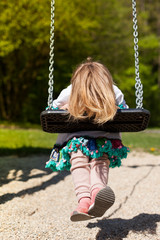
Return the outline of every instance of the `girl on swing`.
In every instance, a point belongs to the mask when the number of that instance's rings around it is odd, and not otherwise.
[[[59,134],[51,154],[50,159],[46,164],[46,168],[50,168],[54,171],[64,170],[65,169],[70,170],[75,188],[75,192],[78,202],[78,207],[72,212],[70,220],[75,221],[81,221],[90,219],[94,217],[101,217],[113,204],[115,200],[115,196],[113,190],[107,185],[108,181],[109,167],[113,168],[121,165],[121,159],[126,158],[129,151],[129,149],[122,144],[120,134],[118,133],[111,133],[103,131],[88,131],[84,131],[69,133]],[[88,58],[87,61],[79,65],[73,74],[70,85],[62,91],[57,99],[53,101],[53,109],[67,109],[71,117],[76,120],[88,118],[92,118],[95,124],[102,124],[113,119],[118,108],[128,108],[124,100],[124,96],[117,86],[114,85],[111,74],[105,66]]]

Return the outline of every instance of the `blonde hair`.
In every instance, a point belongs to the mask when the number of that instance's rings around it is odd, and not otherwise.
[[[93,118],[94,123],[102,124],[108,121],[113,119],[116,113],[117,109],[115,98],[115,94],[113,88],[113,82],[111,74],[108,70],[103,64],[93,61],[89,58],[87,61],[79,65],[73,74],[71,81],[72,89],[69,101],[69,105],[68,109],[70,114],[74,119],[78,119]]]

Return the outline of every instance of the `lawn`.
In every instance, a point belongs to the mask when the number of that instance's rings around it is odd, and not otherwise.
[[[17,155],[24,156],[32,154],[48,154],[53,146],[56,140],[57,135],[56,134],[52,134],[46,133],[39,129],[0,129],[0,156],[7,155]]]
[[[158,130],[153,130],[153,132],[148,130],[144,131],[145,132],[129,133],[122,133],[123,144],[127,146],[129,146],[131,151],[134,150],[142,150],[147,152],[151,152],[156,154],[160,154],[160,130],[156,129]]]
[[[49,154],[51,149],[54,144],[56,140],[57,134],[52,134],[43,132],[41,129],[21,129],[13,128],[15,129],[7,128],[0,128],[0,156],[7,155],[13,155],[24,156],[34,154]],[[133,133],[122,133],[123,144],[130,147],[131,151],[134,150],[140,150],[154,153],[155,154],[160,154],[160,130],[155,130],[153,131],[148,131]]]

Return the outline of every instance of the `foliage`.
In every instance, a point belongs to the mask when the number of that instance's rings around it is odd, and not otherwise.
[[[121,88],[130,107],[135,107],[134,56],[132,30],[132,15],[131,2],[123,0],[122,1],[114,0],[110,1],[102,0],[97,0],[93,1],[89,0],[82,1],[78,0],[71,1],[67,0],[57,0],[55,7],[55,50],[54,98],[58,95],[59,91],[69,84],[70,78],[74,67],[88,56],[92,56],[96,60],[102,61],[110,70],[117,85]],[[47,103],[49,44],[50,18],[50,1],[44,0],[19,0],[15,2],[2,0],[0,2],[0,33],[1,37],[0,44],[0,118],[4,120],[15,121],[27,121],[36,123],[39,122],[39,113],[46,107]],[[160,126],[160,116],[156,113],[160,111],[160,104],[156,104],[160,99],[160,17],[159,13],[160,5],[159,0],[152,1],[146,0],[141,0],[137,2],[137,7],[139,27],[139,33],[140,69],[141,79],[144,86],[144,107],[150,110],[152,115],[151,122],[151,126]]]

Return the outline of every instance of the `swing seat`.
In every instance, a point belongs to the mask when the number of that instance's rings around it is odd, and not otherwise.
[[[88,119],[77,121],[68,120],[68,114],[67,110],[46,110],[42,112],[40,116],[41,124],[43,131],[51,133],[68,133],[80,131],[96,131],[117,132],[136,132],[141,131],[147,128],[149,121],[150,117],[150,113],[148,110],[144,109],[118,109],[116,114],[113,120],[107,122],[102,125],[95,124],[89,119]]]

